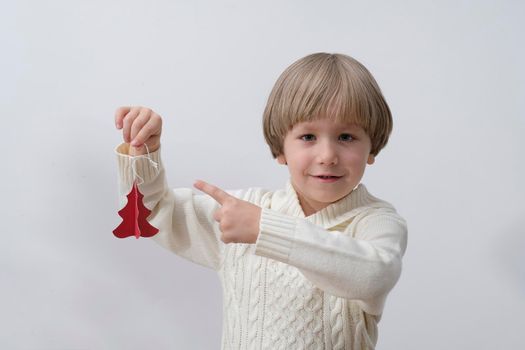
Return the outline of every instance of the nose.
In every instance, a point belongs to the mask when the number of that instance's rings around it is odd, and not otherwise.
[[[318,156],[317,156],[319,164],[328,165],[333,165],[337,164],[338,160],[338,155],[336,147],[333,143],[329,141],[327,141],[319,143],[318,154]]]

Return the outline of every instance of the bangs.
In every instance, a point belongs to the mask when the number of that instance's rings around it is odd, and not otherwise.
[[[295,62],[282,73],[271,92],[263,115],[263,127],[265,138],[270,147],[274,158],[282,152],[282,141],[287,133],[295,125],[302,122],[308,122],[321,119],[327,119],[340,123],[354,124],[362,127],[372,140],[372,152],[376,155],[386,144],[392,128],[392,120],[390,110],[375,80],[367,69],[361,63],[349,56],[338,54],[317,53],[305,57]]]
[[[287,131],[299,122],[308,122],[321,119],[328,119],[335,122],[356,124],[360,126],[366,131],[370,130],[371,113],[373,108],[368,101],[373,100],[365,86],[355,76],[356,72],[350,72],[337,61],[333,60],[328,64],[319,61],[319,67],[314,67],[306,74],[296,81],[301,83],[293,84],[295,79],[291,79],[291,86],[286,90],[288,94],[283,95],[283,100],[290,101],[288,108],[282,110],[283,114],[283,119],[288,121],[286,127]]]

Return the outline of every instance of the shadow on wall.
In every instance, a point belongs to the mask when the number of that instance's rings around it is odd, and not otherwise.
[[[518,288],[518,293],[525,296],[525,219],[520,219],[506,229],[495,235],[493,239],[493,243],[490,248],[492,255],[497,263],[496,267],[498,271],[503,279],[508,279],[510,288]],[[525,218],[525,212],[521,217]]]

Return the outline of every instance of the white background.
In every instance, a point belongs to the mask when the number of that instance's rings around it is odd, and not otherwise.
[[[339,52],[351,55],[367,66],[381,87],[394,115],[394,130],[389,143],[362,179],[374,195],[392,202],[409,223],[409,238],[402,277],[389,296],[379,328],[378,349],[525,349],[523,334],[525,303],[525,169],[524,164],[525,100],[524,3],[517,1],[366,1],[203,1],[19,1],[2,1],[0,20],[1,191],[0,292],[0,349],[219,349],[221,335],[222,291],[216,273],[186,261],[146,239],[116,239],[111,232],[122,221],[118,214],[116,159],[113,149],[123,140],[113,121],[114,110],[121,105],[147,105],[163,116],[163,158],[171,187],[190,187],[198,177],[229,190],[257,186],[276,190],[285,184],[289,172],[272,159],[261,132],[261,116],[269,93],[278,76],[290,63],[312,52]]]

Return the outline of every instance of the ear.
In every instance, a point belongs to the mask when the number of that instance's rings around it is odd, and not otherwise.
[[[374,164],[375,160],[375,156],[373,154],[369,154],[367,162],[367,164],[371,165]]]
[[[282,155],[277,156],[277,158],[276,158],[279,164],[284,165],[286,165],[287,164],[284,154],[280,154]]]

